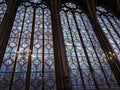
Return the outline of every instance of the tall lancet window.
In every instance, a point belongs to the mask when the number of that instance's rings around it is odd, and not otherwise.
[[[119,61],[120,59],[120,19],[119,19],[114,15],[110,12],[106,10],[106,9],[99,6],[98,8],[97,6],[97,17],[104,32],[106,36],[111,44],[113,48],[113,49],[118,57]]]
[[[105,54],[102,49],[98,40],[91,25],[89,20],[87,16],[82,10],[82,9],[74,4],[70,3],[65,3],[67,4],[63,4],[60,13],[62,28],[64,39],[65,46],[66,50],[66,53],[68,61],[70,73],[72,84],[73,90],[88,89],[103,88],[115,87],[118,85],[113,73],[106,59]],[[120,22],[118,21],[117,21],[118,23]]]
[[[13,26],[11,34],[9,40],[4,57],[0,71],[0,89],[3,90],[7,90],[10,88],[13,90],[24,90],[29,87],[30,89],[31,90],[55,90],[56,88],[56,81],[54,61],[53,45],[53,41],[51,23],[51,14],[49,9],[45,3],[40,0],[32,0],[29,2],[23,2],[18,8],[17,12]]]
[[[0,25],[2,21],[6,11],[7,7],[6,0],[2,0],[4,1],[0,1]]]

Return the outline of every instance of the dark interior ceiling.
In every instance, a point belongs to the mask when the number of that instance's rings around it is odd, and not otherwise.
[[[120,0],[99,0],[100,4],[102,4],[107,6],[116,11],[120,10],[117,8],[119,8],[120,8],[120,6],[118,7],[117,6],[116,4],[119,4],[120,5],[119,1],[120,3]]]
[[[42,0],[51,5],[55,5],[54,4],[50,4],[51,2],[55,3],[59,3],[59,6],[61,4],[69,1],[74,2],[78,4],[83,8],[86,9],[87,6],[87,9],[90,8],[93,10],[94,10],[94,13],[96,8],[96,7],[100,5],[105,6],[105,7],[110,9],[120,17],[120,0]],[[31,1],[29,0],[18,0],[18,2],[27,1]],[[9,4],[9,2],[12,0],[7,0]]]

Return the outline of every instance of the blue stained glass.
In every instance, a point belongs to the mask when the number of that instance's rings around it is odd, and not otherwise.
[[[17,12],[13,26],[9,41],[7,46],[6,51],[2,65],[0,72],[0,82],[1,85],[0,86],[1,89],[8,90],[10,85],[11,79],[13,80],[12,87],[12,89],[17,90],[17,89],[24,90],[26,86],[26,80],[29,79],[27,76],[28,68],[28,62],[30,61],[29,59],[31,58],[31,69],[28,70],[31,71],[30,75],[30,82],[29,87],[31,90],[35,90],[42,89],[43,83],[46,90],[56,90],[56,85],[55,66],[54,60],[53,43],[52,33],[51,18],[51,13],[47,6],[39,0],[31,0],[31,4],[30,2],[25,2],[19,6]],[[39,6],[40,7],[35,8],[31,5],[33,1],[33,3],[41,2]],[[35,15],[35,23],[33,26],[33,18]],[[34,36],[32,40],[31,36]],[[33,50],[30,50],[32,46]],[[34,15],[34,11],[35,9],[35,13]],[[45,8],[46,6],[46,9],[42,9]],[[34,31],[34,33],[31,32]],[[33,45],[31,44],[32,42],[33,44]],[[44,66],[44,71],[43,69]],[[14,76],[13,74],[14,72]]]
[[[114,15],[110,12],[108,11],[104,8],[99,6],[98,8],[97,6],[97,17],[103,30],[109,41],[112,46],[115,53],[119,60],[120,60],[120,20]],[[103,12],[106,11],[106,14],[101,13]]]
[[[25,89],[26,76],[27,68],[28,57],[29,55],[28,51],[30,47],[29,48],[30,44],[30,39],[31,29],[27,29],[29,28],[27,27],[32,28],[32,23],[31,25],[32,21],[33,13],[33,9],[30,7],[26,9],[26,14],[24,14],[25,16],[24,24],[21,37],[22,37],[20,41],[19,52],[20,54],[21,52],[21,55],[17,54],[19,55],[17,61],[15,73],[13,84],[13,88],[14,88],[18,85],[20,85],[19,88]],[[18,81],[17,83],[15,82]],[[29,17],[29,21],[28,19]],[[24,53],[23,51],[24,49]]]
[[[62,8],[60,12],[62,28],[63,30],[64,40],[66,48],[66,53],[68,61],[69,67],[72,83],[73,89],[80,89],[84,88],[83,86],[83,82],[84,82],[86,88],[91,89],[89,88],[93,89],[95,88],[94,83],[93,77],[97,78],[96,79],[97,85],[98,83],[99,88],[105,88],[109,86],[107,86],[107,82],[108,80],[109,84],[114,87],[113,85],[117,85],[117,82],[114,76],[108,63],[107,62],[105,54],[102,49],[98,40],[95,34],[88,18],[86,14],[82,13],[81,14],[82,10],[74,4],[70,3],[66,3],[68,4],[63,4],[64,8]],[[94,72],[94,77],[91,73],[90,65]],[[106,82],[106,76],[111,77],[111,81],[109,81],[109,77]],[[77,8],[72,12],[71,13],[71,8]],[[104,11],[106,12],[105,9]],[[110,73],[107,72],[109,71]],[[82,79],[83,77],[83,80]]]
[[[71,79],[73,83],[73,89],[78,88],[76,87],[81,86],[81,88],[83,88],[82,85],[82,83],[79,83],[78,80],[82,81],[81,80],[81,78],[78,68],[77,59],[75,54],[75,50],[74,49],[72,40],[70,32],[68,28],[70,28],[68,26],[67,19],[64,12],[62,10],[60,14],[61,16],[61,22],[63,26],[64,24],[63,29],[64,38],[66,46],[66,50],[68,61],[71,77]]]
[[[10,36],[9,40],[3,60],[2,65],[0,71],[0,90],[8,90],[12,80],[12,89],[15,90],[19,89],[20,90],[24,90],[27,84],[26,81],[29,77],[26,77],[29,72],[30,78],[29,85],[30,90],[40,90],[43,88],[46,90],[56,90],[56,82],[55,67],[54,54],[53,41],[51,21],[51,13],[46,4],[41,1],[43,0],[32,0],[28,1],[24,1],[18,8],[15,19]],[[70,73],[70,77],[72,82],[72,86],[73,90],[85,89],[95,89],[95,82],[100,89],[105,88],[109,88],[108,83],[112,89],[113,88],[119,85],[118,84],[108,62],[107,63],[106,55],[102,49],[98,39],[95,33],[87,16],[80,7],[72,3],[66,3],[61,5],[62,7],[60,13],[60,17],[62,28],[65,46],[66,54],[68,62],[68,65]],[[113,49],[116,52],[112,54],[115,55],[120,59],[120,20],[115,16],[104,8],[100,7],[97,7],[97,17],[102,28],[105,34],[113,48]],[[1,23],[5,14],[7,7],[5,0],[0,4],[0,23]],[[28,62],[30,62],[30,66],[29,68]],[[102,12],[105,13],[106,14],[102,14]]]
[[[18,42],[19,40],[20,28],[17,28],[17,26],[21,27],[22,26],[21,22],[19,22],[15,21],[13,27],[10,37],[7,48],[6,49],[6,53],[4,57],[3,62],[1,69],[1,71],[0,71],[2,76],[6,76],[4,77],[0,77],[1,87],[0,88],[3,89],[8,89],[9,87],[10,81],[12,76],[13,68],[15,60],[17,49]],[[18,17],[23,17],[23,14],[21,13],[19,13],[19,11],[24,9],[25,8],[21,7],[18,9],[18,13],[16,15],[16,19],[20,18]],[[2,84],[3,80],[5,80],[7,83],[6,82],[7,86],[3,83]],[[8,76],[9,78],[7,81],[3,78],[7,78]],[[7,69],[8,75],[6,72]],[[20,19],[21,21],[23,20],[21,19]],[[3,67],[4,69],[5,70],[2,69]],[[17,38],[16,36],[17,34]],[[5,62],[5,66],[4,64]]]
[[[0,2],[0,25],[4,17],[5,13],[7,9],[7,5],[5,0],[1,1],[3,2]]]
[[[31,88],[38,89],[36,88],[42,89],[42,82],[43,84],[42,80],[44,78],[45,82],[44,80],[45,85],[45,89],[49,89],[48,88],[52,90],[53,89],[55,89],[55,74],[54,61],[53,44],[52,36],[51,19],[50,11],[49,9],[45,9],[44,11],[40,8],[39,7],[36,11],[36,17],[35,22],[36,22],[35,26],[34,43],[33,55],[34,57],[32,59],[33,64],[32,65],[32,70],[31,74],[32,72],[31,79]],[[42,69],[44,65],[45,67],[44,72]],[[33,77],[32,75],[33,75],[35,74],[37,75]],[[35,79],[36,82],[37,83],[33,83]],[[38,86],[34,87],[35,84]],[[44,59],[44,64],[43,61],[43,57]],[[44,19],[44,24],[43,22]],[[43,41],[44,39],[44,43]],[[43,52],[44,49],[44,53]],[[43,47],[44,45],[44,48]],[[43,56],[44,55],[44,58]],[[43,72],[45,73],[42,73]],[[43,76],[45,77],[42,77]]]
[[[32,2],[37,3],[43,1],[41,0],[29,0]]]

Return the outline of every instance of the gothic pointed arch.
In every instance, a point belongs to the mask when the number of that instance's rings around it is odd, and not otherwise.
[[[35,90],[44,90],[42,89],[49,90],[55,90],[56,88],[56,79],[54,61],[53,42],[52,30],[51,23],[51,13],[46,3],[45,3],[41,0],[31,0],[29,1],[25,1],[20,4],[18,8],[17,12],[12,29],[7,47],[5,53],[4,57],[2,61],[2,64],[0,72],[0,89],[6,90],[10,89],[17,90],[17,89],[22,90],[30,90],[28,89]]]
[[[120,52],[120,19],[115,15],[119,15],[119,13],[110,11],[114,10],[118,10],[120,9],[115,9],[116,5],[118,7],[115,3],[111,7],[113,0],[109,0],[109,6],[106,0],[1,0],[0,7],[0,68],[0,90],[88,90],[119,89],[120,87]],[[105,6],[112,9],[111,10],[103,8]],[[103,6],[95,7],[99,4]],[[97,11],[97,19],[96,16],[96,9]]]
[[[117,80],[116,79],[111,69],[105,54],[102,48],[92,27],[87,15],[86,15],[80,7],[74,4],[69,2],[69,3],[62,4],[62,7],[60,13],[62,28],[64,39],[65,46],[66,50],[66,54],[69,66],[71,80],[72,82],[72,86],[73,90],[86,89],[92,89],[101,88],[101,89],[106,87],[107,88],[113,88],[117,86],[118,86]]]
[[[112,47],[118,59],[120,60],[120,19],[113,13],[109,10],[108,10],[101,6],[98,6],[97,9],[97,15],[96,15],[99,22],[104,32]]]

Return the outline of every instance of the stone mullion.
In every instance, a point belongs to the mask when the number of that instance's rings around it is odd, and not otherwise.
[[[0,69],[2,64],[2,63],[5,52],[7,45],[9,39],[13,24],[17,10],[18,6],[17,8],[17,0],[12,1],[10,2],[11,4],[7,7],[11,9],[7,9],[7,11],[5,17],[1,26],[0,29],[1,33],[0,31],[0,37],[1,35],[0,40]]]
[[[63,36],[62,28],[60,20],[59,9],[60,6],[57,5],[61,5],[57,3],[60,3],[60,0],[56,1],[57,0],[51,0],[51,11],[52,21],[53,39],[54,53],[55,63],[56,79],[57,89],[60,90],[71,90],[72,85],[71,82],[70,77],[70,73],[68,67],[68,63],[66,54],[64,41]]]
[[[120,73],[120,64],[118,59],[116,55],[112,55],[110,54],[115,54],[115,53],[111,45],[103,31],[96,18],[96,21],[92,20],[91,21],[91,17],[90,20],[94,29],[94,31],[100,43],[103,50],[106,55],[106,58],[111,67],[112,70],[115,75],[116,78],[119,84],[120,84],[120,76],[117,74]]]
[[[108,82],[107,77],[105,74],[104,70],[102,66],[102,62],[101,64],[100,59],[97,52],[95,48],[96,48],[93,43],[89,33],[86,26],[82,17],[81,17],[83,22],[86,29],[86,31],[89,37],[90,41],[95,53],[100,66],[102,72],[105,78],[106,82],[108,86],[109,88],[110,86]]]
[[[106,58],[111,67],[112,70],[115,75],[116,78],[119,84],[120,84],[120,76],[117,74],[120,73],[120,64],[116,55],[112,55],[110,54],[115,54],[113,49],[110,43],[104,33],[101,27],[98,22],[94,21],[91,20],[92,25],[94,29],[94,33],[95,32],[98,39],[105,54],[106,54]]]
[[[45,34],[44,36],[45,32],[45,25],[44,27],[45,21],[44,22],[45,17],[44,13],[45,14],[44,9],[43,8],[42,11],[43,15],[42,13],[43,17],[42,15],[43,19],[42,17],[42,26],[43,24],[42,30],[43,34],[42,32],[42,46],[43,44],[42,53],[42,90],[45,90],[45,45],[44,47],[45,43]]]
[[[32,24],[32,28],[30,29],[32,29],[31,33],[30,44],[29,51],[28,60],[27,71],[26,78],[27,76],[26,80],[26,83],[25,90],[30,90],[30,83],[31,75],[32,61],[33,50],[34,42],[34,35],[35,25],[35,21],[36,15],[35,17],[36,13],[36,7],[32,7],[34,8],[33,11],[34,9],[33,13],[33,17],[32,21],[33,19]]]
[[[12,13],[10,12],[14,9],[15,11],[15,6],[12,5],[17,3],[17,1],[12,2],[14,1],[7,1],[7,9],[4,16],[0,26],[0,47],[2,43],[2,41],[5,41],[3,39],[5,35],[5,33],[6,33],[4,29],[6,27],[8,20],[9,22],[9,16],[10,18]]]
[[[4,16],[2,21],[0,25],[0,45],[2,40],[3,34],[3,30],[4,32],[3,28],[5,27],[5,24],[8,20],[9,15],[10,17],[10,11],[12,8],[12,2],[6,2],[7,4],[7,9]]]
[[[118,13],[117,13],[119,17],[120,20],[120,0],[115,0],[116,3],[116,5],[118,8],[117,9]],[[114,1],[114,0],[113,0],[113,1]]]
[[[18,43],[17,52],[15,57],[13,69],[11,78],[9,88],[9,90],[12,90],[12,88],[14,80],[15,72],[17,64],[17,61],[19,57],[18,58],[18,54],[20,47],[20,45],[22,37],[23,30],[25,17],[26,15],[26,9],[28,8],[25,8],[25,11],[23,19],[22,28],[20,34],[19,42]]]
[[[96,16],[96,13],[93,13],[97,11],[95,10],[96,6],[93,6],[96,4],[92,4],[89,0],[87,0],[86,4],[87,12],[86,10],[88,17],[89,18],[95,33],[98,39],[98,41],[99,41],[102,48],[106,56],[107,62],[109,63],[112,70],[118,82],[119,85],[120,83],[120,75],[117,74],[120,73],[120,63],[116,55],[115,54],[115,53],[111,45],[104,32],[102,29],[102,27],[101,27],[99,22]]]

